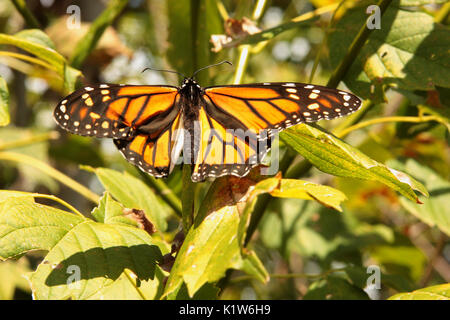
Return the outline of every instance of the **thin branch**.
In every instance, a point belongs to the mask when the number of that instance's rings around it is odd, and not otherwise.
[[[330,269],[325,272],[317,274],[298,273],[278,274],[269,274],[270,279],[271,278],[284,279],[295,279],[300,278],[309,279],[313,280],[323,278],[333,273],[342,272],[346,270],[346,266],[342,268]],[[236,283],[244,281],[253,280],[256,278],[253,276],[245,275],[247,276],[242,276],[236,277],[230,280],[230,283]]]
[[[338,133],[336,135],[341,138],[349,134],[350,132],[366,127],[376,124],[392,122],[400,122],[419,123],[431,121],[436,121],[440,120],[434,116],[412,117],[414,116],[394,116],[392,117],[388,117],[371,119],[354,125],[349,127],[342,130]]]
[[[27,8],[25,0],[10,0],[22,16],[24,19],[28,27],[36,29],[40,29],[41,25],[40,24],[31,11]]]
[[[17,148],[49,140],[53,140],[58,138],[60,134],[56,131],[52,131],[47,133],[34,135],[29,137],[8,142],[0,143],[0,151]]]

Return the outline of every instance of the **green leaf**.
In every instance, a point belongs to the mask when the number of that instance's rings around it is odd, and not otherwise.
[[[301,180],[291,179],[281,179],[279,187],[270,192],[271,195],[275,197],[286,198],[295,198],[300,199],[315,200],[321,204],[339,211],[342,211],[340,203],[346,200],[346,196],[338,190],[328,186],[320,185]]]
[[[19,32],[15,34],[16,37],[33,43],[43,45],[41,46],[46,47],[53,50],[56,50],[55,46],[53,42],[43,31],[36,29],[30,29],[28,30],[24,30]]]
[[[392,244],[388,246],[386,245],[377,246],[370,249],[371,255],[376,262],[382,265],[387,269],[390,274],[401,274],[413,281],[418,281],[422,276],[427,259],[421,251],[412,245],[398,244]]]
[[[384,100],[381,90],[377,90],[382,84],[407,90],[433,90],[435,86],[450,87],[450,41],[446,41],[450,32],[449,27],[434,23],[433,17],[423,12],[416,12],[403,10],[391,5],[385,12],[381,21],[381,29],[374,30],[344,79],[347,86],[358,95],[364,98],[369,98],[376,103]],[[352,40],[357,33],[360,25],[367,17],[364,8],[357,7],[347,11],[343,18],[337,23],[335,31],[330,36],[330,57],[333,66],[337,66],[339,62],[345,54]]]
[[[9,124],[10,123],[9,104],[9,93],[6,81],[1,77],[0,78],[0,126],[5,126]]]
[[[450,284],[446,284],[438,285],[424,288],[410,292],[406,293],[400,293],[390,297],[389,300],[450,300]]]
[[[254,251],[249,251],[245,256],[242,267],[241,269],[249,275],[253,276],[260,281],[260,282],[265,283],[270,280],[269,279],[269,275],[263,264]]]
[[[22,49],[34,55],[49,64],[52,68],[64,81],[65,89],[70,92],[74,90],[74,84],[77,78],[81,75],[80,71],[68,66],[65,59],[62,55],[55,51],[53,43],[47,35],[40,30],[34,29],[22,31],[13,36],[4,34],[0,34],[0,44],[12,45]]]
[[[165,219],[165,214],[154,193],[145,183],[126,172],[122,173],[111,169],[101,168],[90,168],[85,166],[85,168],[95,173],[104,187],[112,196],[126,207],[131,208],[144,210],[144,211],[148,218],[156,227],[161,232],[165,231],[167,227],[167,223]]]
[[[325,279],[323,279],[313,282],[309,287],[307,292],[303,298],[305,300],[369,300],[369,298],[365,292],[360,288],[339,277],[335,276],[329,276]]]
[[[330,134],[306,125],[298,125],[283,132],[279,135],[284,142],[293,148],[308,160],[321,171],[338,176],[356,178],[367,180],[371,180],[380,182],[397,191],[409,199],[418,202],[420,201],[414,191],[415,190],[427,196],[427,191],[423,185],[410,176],[402,172],[390,168],[368,157],[356,149]]]
[[[100,200],[98,207],[94,208],[91,213],[94,218],[99,222],[110,224],[123,224],[135,227],[139,227],[137,222],[125,216],[124,215],[124,207],[118,202],[113,200],[108,192],[105,192],[103,196]]]
[[[189,294],[192,297],[196,291],[202,287],[205,283],[217,281],[225,275],[225,271],[230,268],[239,269],[242,265],[241,250],[237,235],[240,218],[236,206],[227,206],[210,213],[198,226],[194,224],[189,231],[178,253],[166,285],[165,296],[178,291],[183,282],[186,283]]]
[[[439,4],[447,2],[447,0],[399,0],[399,4],[402,6],[420,6],[430,4]]]
[[[13,257],[31,250],[44,250],[49,251],[44,260],[29,278],[35,299],[65,299],[70,297],[76,299],[98,298],[106,291],[112,294],[109,287],[113,285],[122,289],[127,288],[127,292],[115,292],[122,297],[139,296],[143,298],[140,286],[155,286],[156,263],[161,257],[160,249],[146,232],[140,229],[122,224],[103,224],[57,209],[28,201],[21,197],[11,197],[0,203],[0,257],[5,258]],[[79,270],[78,277],[71,281],[70,277],[74,270]],[[130,282],[125,286],[119,284],[122,282]]]
[[[83,62],[92,51],[94,49],[107,27],[111,25],[116,18],[122,11],[127,4],[129,0],[113,0],[108,3],[108,7],[99,15],[91,25],[88,31],[82,39],[78,42],[75,50],[70,60],[70,64],[75,68],[80,68]]]
[[[406,172],[413,173],[419,180],[423,181],[430,194],[430,198],[425,200],[423,205],[418,205],[410,202],[403,198],[399,201],[406,210],[421,220],[431,226],[436,226],[445,233],[450,236],[450,210],[449,206],[450,200],[450,182],[449,182],[441,177],[432,170],[409,158],[405,165]]]
[[[276,179],[266,179],[256,184],[255,177],[251,174],[244,178],[226,177],[217,179],[209,189],[195,218],[194,223],[188,232],[182,246],[178,252],[167,283],[164,295],[172,300],[185,282],[190,298],[205,284],[217,281],[225,275],[226,270],[231,268],[246,271],[260,280],[267,281],[267,272],[262,264],[253,252],[248,252],[242,249],[245,236],[245,230],[248,224],[250,213],[258,194],[270,192],[280,182]]]

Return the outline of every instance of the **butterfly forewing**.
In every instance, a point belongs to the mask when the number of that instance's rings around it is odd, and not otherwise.
[[[112,138],[126,138],[133,135],[133,131],[137,128],[154,120],[170,112],[174,105],[177,93],[177,87],[155,86],[125,86],[110,84],[87,86],[74,92],[59,103],[54,112],[54,118],[61,127],[72,133],[89,136]]]
[[[333,119],[356,111],[361,105],[361,101],[358,97],[346,92],[321,86],[301,83],[263,83],[259,84],[223,86],[205,88],[205,100],[213,105],[218,114],[225,114],[237,121],[246,128],[256,130],[267,129],[272,136],[273,129],[283,129],[299,123],[314,122],[323,119]],[[229,120],[229,125],[234,126],[233,121]]]

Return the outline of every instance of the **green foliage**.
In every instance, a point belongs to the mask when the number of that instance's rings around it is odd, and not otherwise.
[[[450,29],[433,21],[433,17],[426,13],[406,10],[393,4],[387,10],[381,20],[381,29],[374,30],[344,79],[345,83],[359,96],[378,102],[384,101],[382,86],[389,86],[395,88],[409,90],[431,90],[437,86],[450,87],[450,54],[448,36]],[[330,39],[331,52],[330,57],[332,64],[336,66],[345,54],[349,45],[359,29],[358,21],[363,21],[366,16],[364,8],[356,7],[347,12],[336,26],[336,31],[331,34]],[[406,5],[418,5],[417,1],[406,2]]]
[[[10,120],[9,107],[9,94],[6,82],[1,76],[0,79],[0,126],[4,126],[9,124]]]
[[[74,68],[80,68],[83,62],[92,51],[95,47],[101,36],[108,26],[112,24],[115,19],[121,12],[128,2],[128,0],[112,0],[107,8],[102,13],[92,24],[86,35],[83,37],[77,45],[75,50],[71,58],[70,63]]]
[[[449,192],[450,155],[448,146],[450,69],[449,8],[442,0],[381,0],[381,29],[368,31],[366,24],[368,2],[347,3],[312,1],[317,9],[304,13],[293,4],[263,1],[144,1],[136,8],[125,0],[112,0],[95,18],[68,58],[59,53],[64,45],[48,36],[43,25],[23,1],[12,1],[12,8],[22,15],[25,24],[0,25],[0,61],[11,74],[0,75],[0,127],[0,150],[0,260],[0,299],[15,299],[17,292],[31,293],[35,299],[243,299],[242,287],[251,288],[258,299],[371,299],[368,266],[378,267],[381,285],[377,292],[378,299],[449,299],[449,272],[445,257],[450,229]],[[122,160],[112,144],[52,131],[54,123],[47,122],[58,100],[78,86],[83,71],[83,82],[145,83],[157,76],[172,85],[174,74],[140,70],[146,67],[171,69],[189,75],[199,68],[227,59],[233,62],[237,70],[221,66],[200,72],[197,79],[204,86],[243,81],[250,82],[280,81],[317,83],[337,87],[341,82],[366,101],[359,112],[342,120],[297,125],[280,133],[280,173],[270,177],[261,175],[259,166],[242,178],[228,176],[197,184],[191,182],[189,165],[177,166],[168,179],[158,180],[141,173]],[[284,20],[273,23],[263,9],[269,6],[281,6]],[[127,61],[117,48],[122,40],[135,55]],[[221,51],[213,53],[212,35],[222,35]],[[242,17],[251,18],[258,29],[249,32]],[[119,34],[116,40],[104,36],[108,27]],[[25,110],[31,113],[20,125],[16,118],[25,117]],[[58,19],[44,13],[49,23]],[[17,76],[18,71],[26,75],[27,81]]]
[[[450,284],[444,284],[442,285],[438,285],[416,290],[412,292],[406,293],[400,293],[393,296],[388,299],[393,300],[450,300]]]
[[[306,158],[320,170],[337,176],[348,177],[371,180],[375,180],[383,183],[407,197],[411,200],[419,202],[414,190],[420,191],[423,195],[428,195],[427,191],[423,185],[405,173],[397,171],[375,161],[366,156],[357,150],[331,135],[306,125],[300,125],[286,130],[282,135],[282,139],[289,145]]]
[[[14,46],[34,55],[39,59],[30,60],[55,72],[64,80],[64,87],[65,91],[70,92],[74,90],[76,79],[80,76],[81,72],[73,68],[68,65],[64,57],[56,51],[53,43],[45,33],[40,30],[32,29],[30,30],[26,30],[19,32],[13,36],[4,34],[0,34],[0,44],[4,44]],[[27,62],[27,56],[20,55],[19,57]]]

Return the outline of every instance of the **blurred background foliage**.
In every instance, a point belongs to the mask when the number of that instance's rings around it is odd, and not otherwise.
[[[224,65],[198,74],[201,86],[220,84],[259,82],[309,82],[325,85],[366,17],[365,8],[371,3],[362,1],[300,0],[245,1],[229,0],[194,1],[160,0],[100,1],[35,0],[33,1],[0,1],[0,33],[10,35],[39,27],[51,40],[51,47],[74,68],[60,70],[58,65],[50,67],[3,53],[8,46],[0,40],[0,75],[9,89],[11,124],[0,129],[0,151],[12,151],[39,159],[71,177],[97,194],[105,191],[97,177],[79,165],[124,170],[148,183],[141,173],[125,161],[110,140],[99,140],[67,134],[57,128],[51,114],[59,99],[83,83],[178,84],[180,80],[172,74],[153,71],[140,72],[146,67],[163,68],[190,74],[197,68],[226,59],[234,62],[234,68]],[[303,170],[294,165],[301,163],[301,156],[291,157],[291,171],[302,172],[301,179],[333,186],[347,195],[342,214],[307,200],[272,199],[249,245],[256,252],[271,276],[269,284],[262,284],[238,272],[231,274],[221,295],[221,299],[330,299],[334,298],[385,299],[395,293],[450,282],[450,194],[450,154],[448,144],[449,61],[441,60],[449,57],[449,28],[439,30],[449,23],[448,6],[440,1],[396,1],[390,6],[407,5],[420,19],[440,21],[426,35],[439,38],[425,40],[418,59],[431,59],[425,64],[416,61],[411,65],[412,77],[419,77],[436,68],[435,87],[423,81],[408,81],[393,73],[391,80],[385,78],[376,83],[378,69],[365,60],[373,49],[368,45],[352,66],[340,88],[348,89],[368,100],[370,105],[353,122],[391,116],[436,115],[441,121],[381,123],[350,132],[345,140],[375,160],[411,174],[426,186],[431,196],[423,205],[412,203],[380,183],[327,175],[315,169]],[[5,189],[54,194],[72,204],[82,212],[90,212],[94,203],[44,172],[25,163],[0,161],[0,189]],[[29,288],[21,275],[34,269],[43,257],[38,251],[14,261],[0,262],[0,299],[30,299]],[[233,26],[227,18],[253,20],[247,27],[257,30],[269,30],[263,38],[233,34]],[[158,195],[157,199],[168,220],[167,239],[174,237],[178,223],[172,208]],[[366,285],[367,269],[370,265],[380,266],[382,273],[381,291]],[[213,53],[211,35],[224,35],[227,31],[238,43]],[[81,25],[73,30],[67,28],[68,8],[71,4],[80,7]],[[181,169],[177,168],[165,182],[176,195],[181,196]],[[393,23],[405,23],[394,19],[400,13],[392,9],[380,20],[386,34]],[[345,128],[345,119],[319,122],[325,129]],[[395,39],[382,39],[387,54],[395,54]],[[21,14],[14,4],[24,2],[31,15]],[[448,52],[432,51],[436,56],[423,56],[441,45]],[[199,199],[209,184],[205,183],[197,191]],[[314,11],[321,13],[312,18],[304,15]],[[369,82],[367,68],[375,68]],[[22,37],[40,38],[37,34],[26,34]],[[8,51],[24,55],[21,49]],[[78,79],[78,68],[84,77]]]

